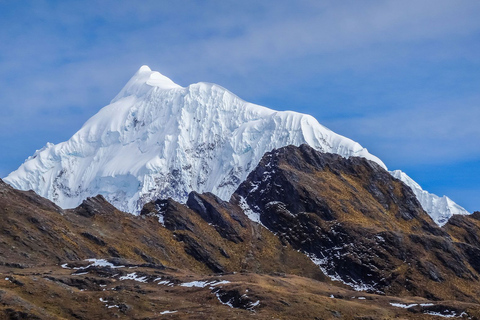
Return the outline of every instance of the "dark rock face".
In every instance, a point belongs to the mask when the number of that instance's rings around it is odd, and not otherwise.
[[[475,212],[471,215],[466,216],[460,215],[456,215],[450,218],[450,220],[443,227],[444,230],[450,234],[452,238],[456,240],[455,243],[456,248],[462,252],[462,254],[474,270],[478,273],[480,273],[480,212]]]
[[[82,236],[90,240],[96,244],[101,246],[105,246],[107,244],[104,241],[93,235],[87,232],[84,232],[80,234],[82,235]]]
[[[220,211],[216,209],[214,205],[204,198],[199,194],[195,192],[190,192],[187,202],[187,206],[198,214],[207,222],[214,225],[216,230],[225,238],[235,243],[243,242],[243,240],[236,228],[235,229],[234,221],[230,221],[227,217],[222,215]],[[231,209],[232,206],[212,194],[208,194],[217,204],[227,209]],[[243,221],[237,219],[238,222]],[[245,227],[245,223],[241,226]]]
[[[444,225],[444,229],[451,234],[460,241],[475,247],[480,248],[480,212],[476,212],[471,215],[467,216],[457,215],[452,216],[450,220]]]
[[[30,320],[41,320],[41,318],[35,315],[25,312],[20,311],[16,311],[10,308],[7,308],[5,312],[6,319],[13,320],[23,320],[21,319]]]
[[[306,145],[298,147],[289,146],[267,153],[258,166],[239,187],[233,198],[240,202],[245,201],[252,210],[260,214],[261,222],[283,241],[312,257],[327,274],[359,289],[396,294],[405,291],[434,299],[445,294],[438,289],[443,286],[461,295],[467,288],[459,288],[456,281],[461,278],[462,286],[466,287],[469,281],[478,281],[478,274],[471,269],[476,269],[476,252],[470,248],[468,254],[454,242],[446,231],[438,227],[424,211],[409,187],[393,177],[378,165],[363,158],[343,158],[337,155],[321,153]],[[478,232],[469,240],[473,243],[478,236]]]
[[[85,217],[92,217],[99,214],[110,214],[117,210],[115,207],[108,202],[106,200],[102,195],[97,195],[97,196],[89,198],[83,201],[81,205],[76,209],[76,213]]]
[[[213,292],[222,303],[227,305],[233,308],[237,308],[247,310],[253,311],[253,309],[256,305],[256,302],[254,301],[245,294],[240,293],[238,290],[232,290],[214,289]]]

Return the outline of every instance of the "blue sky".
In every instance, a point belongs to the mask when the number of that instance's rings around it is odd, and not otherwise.
[[[445,194],[470,211],[480,210],[480,18],[480,2],[476,0],[368,1],[219,1],[0,1],[0,176],[4,177],[47,142],[57,143],[68,139],[91,116],[110,101],[139,67],[145,63],[183,86],[202,81],[218,83],[246,100],[280,110],[292,110],[311,114],[327,127],[360,143],[382,159],[390,169],[402,169],[426,189],[441,196]]]

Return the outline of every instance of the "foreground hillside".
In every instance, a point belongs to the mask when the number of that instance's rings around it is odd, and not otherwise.
[[[64,210],[31,191],[19,191],[0,181],[0,319],[100,319],[113,318],[136,319],[223,319],[228,318],[289,319],[296,318],[319,319],[339,318],[348,319],[422,319],[439,317],[480,318],[480,232],[479,213],[469,216],[456,216],[440,229],[423,209],[409,187],[393,177],[379,165],[363,158],[346,159],[336,155],[321,153],[306,145],[284,147],[266,154],[257,167],[240,186],[229,201],[224,201],[212,194],[190,193],[185,206],[171,199],[159,199],[146,204],[138,217],[119,211],[100,196],[87,199],[75,209]]]
[[[3,269],[0,281],[0,319],[194,319],[401,319],[442,319],[441,315],[451,317],[476,319],[480,318],[480,308],[478,304],[453,301],[434,301],[417,297],[402,298],[357,292],[328,283],[288,274],[266,274],[242,273],[205,276],[180,270],[128,266],[122,263],[125,267],[92,266],[74,271],[74,267],[93,265],[93,261],[63,266],[50,266],[25,269]]]

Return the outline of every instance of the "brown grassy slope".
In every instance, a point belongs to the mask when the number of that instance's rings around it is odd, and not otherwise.
[[[265,228],[249,220],[240,208],[222,200],[211,194],[198,194],[192,191],[188,202],[189,206],[196,209],[196,211],[191,209],[172,200],[160,201],[166,204],[162,213],[166,228],[171,230],[173,238],[182,242],[186,252],[201,261],[215,272],[226,272],[243,271],[265,273],[279,272],[284,273],[291,273],[321,280],[327,279],[319,269],[304,255],[292,249],[290,245],[284,246],[277,237]],[[158,214],[153,202],[142,210],[142,215],[146,216]],[[204,213],[199,207],[206,208]]]
[[[180,268],[199,273],[246,271],[271,273],[278,272],[300,274],[319,279],[324,278],[320,270],[307,258],[290,247],[281,245],[280,241],[266,229],[249,221],[247,217],[237,207],[221,208],[221,218],[235,226],[241,237],[241,241],[232,241],[222,236],[222,231],[195,212],[180,204],[171,201],[165,219],[167,228],[160,224],[156,215],[151,213],[136,216],[118,211],[100,196],[88,199],[80,206],[73,210],[62,210],[49,201],[31,192],[18,191],[0,181],[0,249],[2,253],[0,257],[0,264],[21,267],[56,264],[90,258],[114,258],[127,260],[133,263],[161,265],[171,268]],[[212,195],[199,196],[206,202],[211,201],[218,207],[217,199]],[[238,221],[232,220],[230,209],[234,210]],[[180,229],[182,223],[192,227]]]
[[[40,197],[32,192],[25,192],[16,190],[1,182],[0,201],[0,249],[3,254],[0,258],[0,263],[7,265],[32,266],[58,264],[72,260],[79,260],[90,258],[117,257],[139,262],[161,263],[185,265],[194,269],[203,267],[196,260],[186,255],[178,254],[184,250],[179,243],[171,239],[171,233],[161,226],[154,218],[144,217],[136,217],[116,210],[101,197],[90,199],[84,203],[96,202],[97,209],[100,213],[87,217],[77,214],[75,210],[62,210],[49,201]],[[81,211],[82,206],[77,210]]]
[[[179,271],[163,270],[141,267],[133,269],[125,268],[110,269],[106,268],[91,268],[84,271],[88,274],[75,275],[74,270],[51,266],[40,268],[34,268],[1,273],[0,282],[0,319],[191,319],[376,319],[442,319],[425,313],[436,312],[446,315],[459,315],[463,313],[472,319],[478,319],[480,309],[478,305],[451,301],[436,302],[418,298],[410,298],[406,299],[361,293],[338,287],[331,284],[293,275],[274,275],[243,273],[230,274],[219,276],[203,276]],[[124,275],[133,272],[146,278],[145,282],[130,280],[122,280],[118,274]],[[212,284],[202,287],[189,287],[180,285],[193,281],[207,281]],[[408,309],[392,306],[391,302],[406,305],[417,304]],[[158,283],[162,281],[168,281],[168,285]],[[422,307],[418,304],[429,304]]]

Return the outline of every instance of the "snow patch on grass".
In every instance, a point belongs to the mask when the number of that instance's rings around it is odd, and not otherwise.
[[[125,276],[122,276],[118,279],[121,280],[133,280],[138,282],[147,283],[147,277],[145,276],[141,277],[136,275],[136,272],[132,272],[134,273],[130,273]]]
[[[170,314],[178,312],[179,311],[171,311],[167,310],[159,313],[162,315],[166,314]]]
[[[220,281],[215,280],[211,281],[194,281],[180,284],[180,286],[185,287],[195,287],[204,288],[208,286],[212,286],[211,287],[219,285],[224,284],[230,283],[230,281],[224,280]]]
[[[88,266],[88,267],[93,266],[105,267],[116,268],[123,268],[126,266],[117,266],[111,263],[104,259],[97,259],[93,258],[91,259],[87,259],[85,260],[93,263]]]
[[[395,303],[391,303],[389,304],[395,307],[402,308],[403,308],[407,309],[418,305],[419,304],[410,304],[406,305],[408,304]]]

